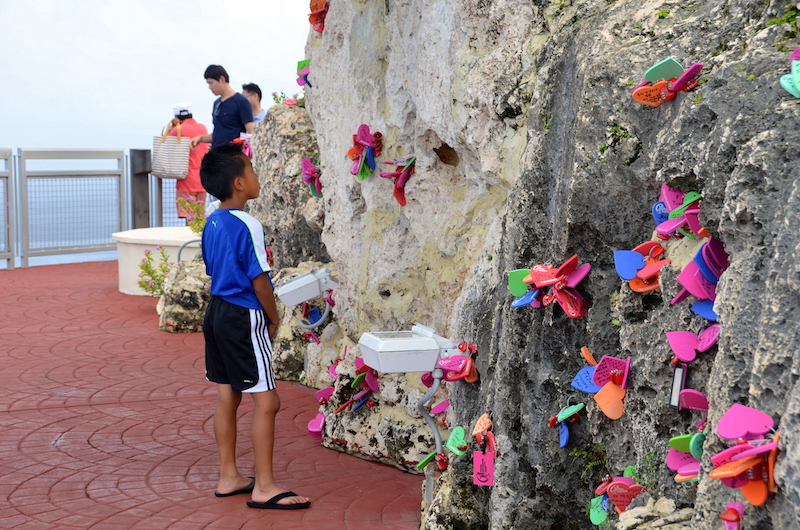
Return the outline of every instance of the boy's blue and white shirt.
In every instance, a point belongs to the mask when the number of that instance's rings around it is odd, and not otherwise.
[[[271,270],[266,253],[264,233],[261,223],[249,214],[237,209],[217,209],[208,217],[202,236],[202,254],[206,267],[206,272],[211,278],[211,294],[219,297],[233,304],[252,309],[263,309],[255,295],[251,281],[261,274]]]

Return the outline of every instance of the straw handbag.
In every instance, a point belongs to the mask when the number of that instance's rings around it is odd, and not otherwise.
[[[176,125],[177,132],[177,136],[167,136],[171,129],[171,123],[166,126],[162,135],[154,136],[153,141],[153,156],[151,173],[158,178],[167,179],[185,179],[188,173],[190,146],[190,139],[186,137],[181,137],[181,124]]]

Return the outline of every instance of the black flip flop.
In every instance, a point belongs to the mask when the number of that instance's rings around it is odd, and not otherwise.
[[[233,496],[241,494],[252,493],[255,485],[255,480],[254,477],[249,485],[241,489],[228,493],[220,493],[216,491],[214,493],[216,497],[226,497]]]
[[[286,505],[284,504],[278,504],[278,501],[290,497],[299,497],[296,493],[289,491],[278,494],[265,502],[247,501],[247,506],[252,508],[267,509],[292,510],[309,508],[310,502],[291,504]]]

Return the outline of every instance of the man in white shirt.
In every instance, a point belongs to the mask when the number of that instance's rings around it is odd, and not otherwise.
[[[266,110],[262,109],[261,104],[262,93],[258,85],[253,83],[243,84],[242,93],[247,99],[251,105],[254,123],[256,124],[263,120],[266,114]]]

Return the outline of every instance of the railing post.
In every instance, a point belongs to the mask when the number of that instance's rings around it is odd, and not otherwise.
[[[150,210],[149,181],[148,177],[151,170],[151,150],[147,149],[130,149],[130,160],[131,190],[133,213],[133,229],[150,228]]]

